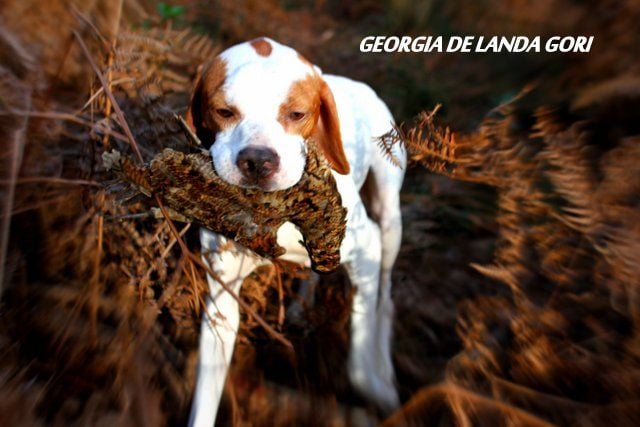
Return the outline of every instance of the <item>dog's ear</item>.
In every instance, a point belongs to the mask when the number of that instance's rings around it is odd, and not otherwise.
[[[333,169],[340,174],[348,174],[350,170],[350,166],[346,157],[343,147],[339,120],[333,95],[329,87],[323,79],[320,85],[320,108],[318,122],[316,127],[315,138],[316,142]]]
[[[209,96],[205,86],[207,79],[207,73],[211,71],[212,67],[201,66],[198,69],[197,74],[191,95],[188,109],[185,116],[185,121],[195,133],[205,149],[209,149],[215,140],[216,132],[215,125],[208,122],[206,118],[210,108],[209,101]]]

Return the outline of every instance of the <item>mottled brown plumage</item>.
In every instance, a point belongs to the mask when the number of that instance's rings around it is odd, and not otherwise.
[[[206,152],[187,154],[170,149],[166,149],[155,157],[147,167],[136,166],[126,158],[113,153],[107,155],[108,166],[119,171],[122,177],[133,184],[145,195],[157,194],[167,206],[190,221],[197,223],[232,239],[262,256],[272,259],[284,254],[285,249],[277,244],[276,237],[277,229],[288,220],[300,228],[314,270],[323,274],[334,270],[340,263],[339,248],[345,233],[346,223],[346,210],[342,205],[335,181],[327,162],[311,142],[307,143],[308,151],[306,168],[299,182],[289,189],[271,192],[242,188],[226,183],[215,172],[211,158]]]

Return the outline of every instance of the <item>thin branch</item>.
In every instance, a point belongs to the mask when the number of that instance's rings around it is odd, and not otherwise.
[[[89,99],[77,112],[79,114],[91,105],[96,98],[101,95],[104,91],[102,87],[93,93]],[[130,83],[135,81],[135,79],[131,77],[125,77],[118,79],[111,82],[112,86],[121,84],[122,83]]]
[[[401,408],[393,414],[382,423],[383,427],[388,426],[405,425],[410,418],[412,413],[417,413],[429,402],[447,400],[454,398],[461,399],[465,405],[472,406],[482,406],[498,410],[515,418],[526,425],[534,427],[552,427],[555,425],[545,420],[511,404],[494,398],[485,396],[451,383],[446,383],[437,385],[425,387],[421,389]]]
[[[68,179],[56,177],[36,176],[31,176],[27,177],[21,177],[14,181],[17,184],[44,183],[50,183],[68,185],[85,185],[89,186],[102,187],[102,184],[95,181],[84,180],[78,179]],[[13,180],[0,179],[0,185],[9,185],[13,183]]]
[[[10,151],[12,154],[9,161],[8,174],[9,178],[7,184],[8,188],[5,197],[4,207],[1,219],[2,222],[0,230],[0,298],[2,295],[6,261],[8,251],[10,228],[14,204],[14,200],[16,187],[16,183],[23,158],[25,143],[26,132],[28,123],[28,117],[23,117],[21,125],[16,129],[10,137],[12,141],[12,147]],[[31,96],[26,98],[30,108]]]
[[[51,204],[58,202],[62,198],[67,196],[65,195],[58,195],[49,199],[45,199],[33,204],[14,209],[9,213],[4,212],[0,215],[0,219],[3,219],[7,217],[7,215],[12,216],[26,212],[32,210],[38,209]]]
[[[74,114],[54,111],[30,111],[11,109],[9,110],[0,110],[0,116],[13,116],[15,115],[20,116],[42,118],[57,120],[63,120],[78,124],[95,130],[97,125]],[[127,137],[119,132],[106,128],[100,128],[99,131],[123,141],[127,141]]]
[[[96,26],[91,19],[78,9],[75,5],[71,5],[71,11],[74,16],[79,20],[83,22],[89,26],[93,30],[95,34],[102,43],[106,49],[110,49],[111,45],[104,35],[102,33]]]
[[[84,54],[89,62],[100,82],[106,94],[110,100],[119,122],[140,162],[144,164],[144,160],[133,135],[130,129],[122,111],[117,102],[113,94],[109,88],[109,84],[95,62],[81,36],[74,30],[73,32]]]
[[[151,211],[149,211],[142,213],[127,214],[117,215],[105,215],[105,220],[112,221],[119,221],[133,219],[144,219],[155,218],[155,214]]]

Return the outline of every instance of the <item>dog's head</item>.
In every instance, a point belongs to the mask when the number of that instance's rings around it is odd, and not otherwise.
[[[286,189],[296,184],[301,177],[305,167],[306,152],[305,141],[313,139],[334,169],[341,174],[349,174],[349,165],[343,150],[338,116],[333,96],[320,71],[294,50],[267,38],[260,38],[228,48],[203,67],[196,81],[186,119],[204,145],[210,149],[216,171],[222,179],[233,185],[261,188],[266,191]]]

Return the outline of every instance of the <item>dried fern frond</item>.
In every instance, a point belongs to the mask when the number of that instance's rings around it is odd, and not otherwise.
[[[143,157],[148,160],[163,149],[168,147],[189,150],[188,142],[174,116],[183,114],[187,104],[192,82],[199,66],[217,54],[220,48],[213,40],[190,30],[152,29],[142,30],[120,32],[113,50],[104,53],[107,57],[103,72],[109,88],[116,98],[126,117],[135,139],[142,142],[140,149]],[[91,111],[92,135],[101,137],[105,149],[114,148],[123,152],[125,148],[118,133],[120,125],[111,108],[112,103],[105,94],[103,85],[94,86],[90,99],[78,114],[82,114],[87,110]]]
[[[127,78],[121,87],[126,91],[136,91],[148,85],[159,85],[159,92],[165,96],[170,92],[181,92],[188,91],[197,66],[215,56],[221,48],[209,38],[188,30],[152,29],[145,31],[119,33],[112,63],[107,71],[112,71],[112,78],[115,82],[121,78]]]
[[[403,124],[393,126],[392,130],[378,138],[378,145],[385,155],[394,165],[401,167],[401,162],[392,150],[398,145],[407,149],[410,160],[419,163],[434,173],[451,174],[456,164],[455,154],[456,144],[454,135],[448,127],[443,128],[434,124],[434,117],[442,105],[438,104],[431,112],[423,112],[418,115],[413,126],[405,131]]]
[[[594,202],[594,193],[597,183],[593,166],[589,163],[590,147],[585,144],[586,135],[579,125],[573,125],[570,129],[553,133],[545,132],[546,147],[540,154],[540,159],[548,162],[550,166],[546,171],[546,175],[554,186],[559,195],[569,204],[562,209],[565,218],[571,226],[586,234],[590,234],[594,226],[598,223],[601,216],[599,212],[600,208]]]
[[[387,160],[397,167],[401,167],[401,163],[400,161],[393,151],[396,146],[403,146],[403,132],[400,126],[392,124],[392,129],[383,135],[377,138],[376,141],[379,148],[385,156]]]

